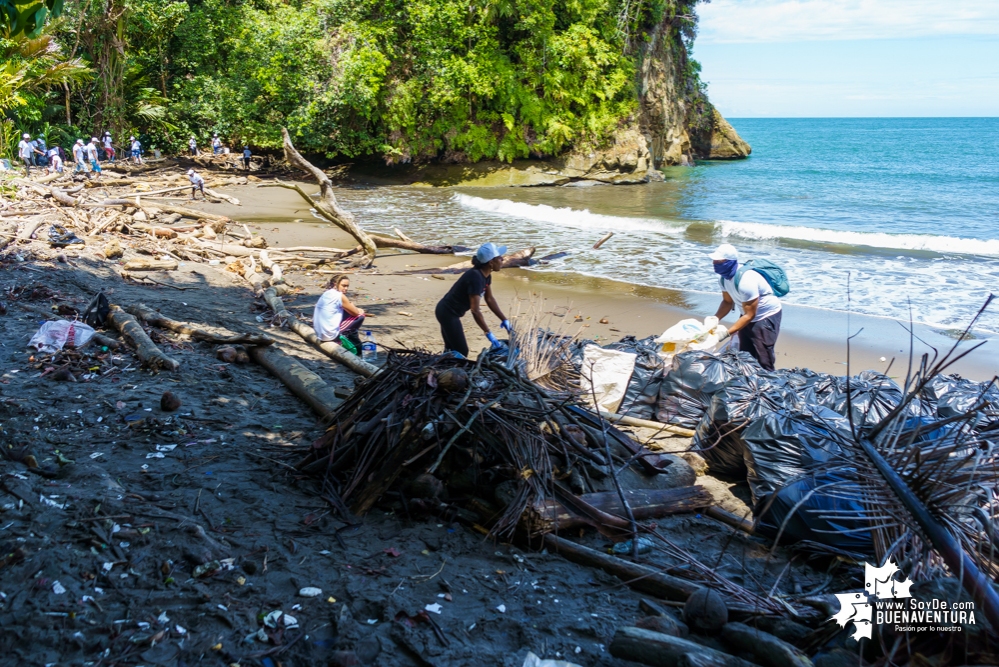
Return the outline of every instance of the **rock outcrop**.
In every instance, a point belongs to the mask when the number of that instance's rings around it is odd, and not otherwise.
[[[731,125],[716,109],[711,107],[711,124],[703,131],[693,133],[693,148],[697,157],[704,159],[740,159],[748,157],[752,150],[749,144],[742,139]]]

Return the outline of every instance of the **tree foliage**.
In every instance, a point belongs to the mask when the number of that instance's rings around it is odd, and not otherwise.
[[[245,142],[259,149],[279,149],[284,125],[304,151],[348,159],[375,155],[391,163],[428,160],[469,161],[555,155],[573,146],[601,143],[637,111],[636,47],[653,27],[667,22],[673,39],[691,40],[696,26],[692,0],[67,0],[63,18],[49,26],[52,33],[75,56],[89,63],[96,75],[89,83],[49,87],[47,108],[62,115],[45,118],[98,131],[137,132],[164,148],[178,148],[193,134],[202,141],[216,131],[232,144]]]

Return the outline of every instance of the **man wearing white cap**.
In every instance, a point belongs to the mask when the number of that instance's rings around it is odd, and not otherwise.
[[[36,147],[32,145],[30,134],[25,133],[18,145],[18,154],[24,164],[26,172],[26,176],[30,176],[30,168],[34,154],[40,152]]]
[[[92,137],[91,141],[85,147],[86,156],[94,172],[96,172],[99,179],[102,171],[99,162],[99,143],[97,137]]]
[[[469,350],[461,320],[462,316],[471,309],[474,319],[495,349],[503,346],[490,330],[481,311],[481,305],[483,298],[487,306],[501,321],[501,328],[510,331],[511,326],[494,298],[491,288],[491,274],[501,270],[506,247],[498,246],[490,242],[482,245],[471,260],[473,267],[463,274],[436,306],[435,315],[441,327],[441,331],[446,351],[451,351],[467,358]]]
[[[781,304],[767,280],[757,271],[747,267],[740,270],[738,251],[731,244],[723,244],[710,254],[714,267],[714,272],[719,275],[722,289],[722,301],[716,313],[719,320],[726,316],[738,303],[742,314],[728,329],[728,335],[739,333],[739,348],[754,357],[765,370],[773,371],[775,367],[775,356],[774,347],[779,334],[782,315]]]
[[[199,189],[203,198],[205,197],[204,186],[204,178],[200,175],[192,168],[188,170],[187,175],[192,185],[191,196],[192,200],[196,198],[195,194]]]

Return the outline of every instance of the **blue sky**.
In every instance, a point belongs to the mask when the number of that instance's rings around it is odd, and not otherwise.
[[[702,78],[708,82],[709,97],[726,117],[905,116],[999,116],[999,0],[952,0],[951,4],[925,0],[715,0],[698,6],[700,28],[693,55],[702,65]]]

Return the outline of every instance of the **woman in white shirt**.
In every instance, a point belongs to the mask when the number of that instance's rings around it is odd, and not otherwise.
[[[350,286],[350,276],[345,274],[336,274],[327,285],[327,290],[321,296],[314,309],[313,322],[314,330],[320,341],[340,342],[341,337],[350,342],[354,347],[355,354],[360,354],[361,342],[358,333],[364,321],[366,313],[351,303],[346,294]]]

